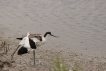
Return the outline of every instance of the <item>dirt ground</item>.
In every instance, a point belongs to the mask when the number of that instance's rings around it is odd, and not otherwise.
[[[19,40],[16,40],[14,36],[14,38],[8,37],[4,40],[1,36],[0,41],[0,43],[3,43],[1,42],[6,40],[6,45],[10,46],[9,47],[9,51],[8,49],[7,54],[4,50],[4,48],[1,48],[0,53],[0,69],[1,69],[0,71],[30,71],[28,70],[33,71],[49,71],[51,69],[52,71],[53,67],[53,58],[55,58],[58,54],[60,58],[60,59],[64,58],[64,60],[67,66],[70,70],[71,71],[75,64],[77,64],[82,71],[106,71],[106,58],[102,58],[91,56],[86,56],[82,54],[78,54],[74,52],[70,51],[65,52],[65,51],[58,49],[60,47],[57,47],[49,49],[44,49],[47,47],[46,44],[43,46],[37,48],[36,51],[36,58],[35,62],[36,60],[36,64],[34,67],[33,62],[33,53],[31,52],[24,55],[19,56],[19,55],[16,54],[18,53],[15,54],[13,59],[11,61],[11,54],[13,53],[17,46],[19,42]]]

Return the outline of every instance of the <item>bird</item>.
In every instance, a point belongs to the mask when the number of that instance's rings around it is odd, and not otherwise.
[[[27,53],[31,51],[33,51],[34,59],[34,66],[35,64],[35,49],[40,46],[44,44],[45,44],[45,43],[47,40],[48,35],[49,36],[58,37],[60,36],[55,36],[50,33],[52,32],[47,32],[43,35],[39,34],[31,34],[27,33],[27,36],[19,37],[21,38],[17,38],[15,39],[21,40],[21,41],[16,49],[11,56],[11,60],[12,59],[16,51],[18,50],[17,55],[18,53],[18,55],[22,55]],[[18,49],[20,46],[21,48],[19,50]]]
[[[36,44],[37,47],[42,45],[45,44],[46,40],[47,41],[48,36],[58,37],[60,36],[55,36],[50,33],[52,32],[47,32],[43,35],[39,34],[29,34],[29,36],[28,37],[33,40]],[[26,36],[22,36],[24,37],[17,38],[15,39],[21,40]]]

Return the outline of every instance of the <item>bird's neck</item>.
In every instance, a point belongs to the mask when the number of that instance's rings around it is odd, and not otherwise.
[[[46,32],[44,36],[46,39],[48,36],[48,34]]]
[[[45,39],[47,36],[46,32],[44,35]]]
[[[44,37],[44,40],[47,40],[48,36],[48,35]]]

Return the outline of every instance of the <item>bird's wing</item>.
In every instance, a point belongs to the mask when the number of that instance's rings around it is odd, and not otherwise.
[[[42,34],[31,34],[27,37],[32,38],[36,38],[41,41],[42,40],[41,35]],[[21,36],[23,37],[21,37],[15,39],[21,40],[26,36]]]

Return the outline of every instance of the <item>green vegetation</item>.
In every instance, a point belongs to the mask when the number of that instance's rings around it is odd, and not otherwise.
[[[57,55],[58,56],[54,59],[53,60],[53,70],[56,71],[69,71],[69,70],[64,61],[64,59],[60,60],[59,56]]]
[[[0,46],[0,47],[4,52],[6,55],[10,49],[9,50],[10,43],[9,45],[6,41],[2,41],[2,42]]]
[[[76,62],[75,64],[72,68],[71,70],[69,70],[69,69],[66,65],[63,58],[62,60],[61,60],[58,55],[57,55],[55,59],[53,59],[53,71],[78,71],[82,71],[82,70]],[[50,69],[50,71],[51,71],[51,70]]]

